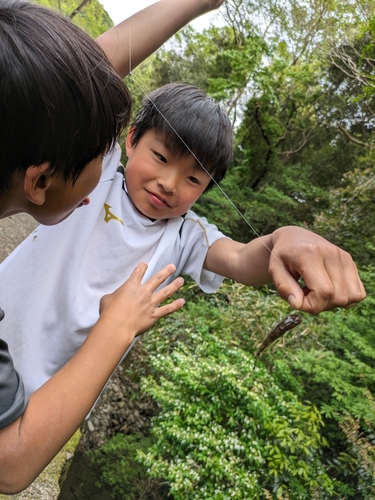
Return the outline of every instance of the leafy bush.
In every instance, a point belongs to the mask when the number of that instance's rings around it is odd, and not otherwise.
[[[320,433],[323,423],[316,406],[301,403],[296,395],[279,387],[272,376],[261,365],[253,371],[254,357],[236,344],[244,332],[231,330],[231,308],[218,309],[199,301],[178,317],[178,327],[170,337],[174,345],[170,353],[163,343],[155,349],[159,337],[150,340],[155,348],[149,353],[153,374],[143,381],[143,387],[161,404],[162,412],[153,422],[154,444],[148,452],[139,452],[140,461],[149,467],[149,475],[169,480],[171,493],[175,499],[237,499],[260,498],[284,498],[297,499],[330,498],[333,491],[333,484],[325,471],[320,459],[320,449],[328,444]],[[256,302],[262,297],[258,292],[253,292]],[[278,373],[286,373],[279,362]],[[246,315],[246,310],[241,310],[240,315]],[[166,336],[165,328],[161,333]]]
[[[147,450],[151,443],[150,438],[143,438],[142,436],[134,435],[125,436],[124,434],[118,434],[113,437],[99,449],[92,452],[91,456],[91,460],[99,472],[99,477],[97,483],[98,488],[107,488],[112,494],[112,498],[117,499],[138,500],[146,488],[145,484],[146,478],[146,468],[135,460],[136,454],[141,448]]]
[[[368,268],[361,273],[365,284],[368,296],[365,300],[354,308],[347,310],[342,309],[324,315],[325,320],[319,327],[319,342],[312,343],[308,349],[296,348],[296,356],[290,358],[290,364],[305,387],[305,393],[315,394],[315,402],[325,416],[339,419],[344,411],[348,412],[354,419],[363,418],[375,426],[375,412],[371,401],[367,396],[368,391],[375,393],[375,342],[373,332],[373,326],[375,322],[375,298],[374,294],[375,272],[373,268]]]
[[[360,419],[354,419],[350,414],[346,413],[340,420],[340,425],[349,443],[349,456],[342,456],[342,460],[346,460],[354,465],[355,470],[358,477],[358,490],[362,495],[364,500],[372,500],[375,496],[375,429],[373,424],[367,421],[360,422]],[[375,412],[375,403],[372,396],[369,392],[367,395],[369,401],[372,405]]]
[[[318,316],[304,315],[302,324],[267,349],[253,371],[254,353],[274,322],[289,312],[288,306],[269,289],[255,290],[227,281],[217,295],[204,295],[194,286],[188,286],[188,307],[176,314],[166,318],[142,339],[144,356],[131,366],[132,374],[161,405],[161,413],[153,422],[153,444],[138,453],[138,459],[151,477],[169,481],[170,493],[176,500],[213,499],[324,499],[328,498],[366,500],[373,498],[374,408],[370,394],[374,388],[374,344],[372,332],[374,309],[372,290],[375,274],[371,268],[362,273],[369,297],[356,308],[325,313]],[[111,461],[112,471],[108,473],[120,487],[132,466],[123,464],[119,458]]]

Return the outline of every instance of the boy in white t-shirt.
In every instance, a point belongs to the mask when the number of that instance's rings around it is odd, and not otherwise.
[[[88,196],[101,177],[103,156],[114,143],[128,123],[131,100],[126,87],[119,75],[123,76],[157,48],[175,32],[192,19],[221,5],[224,0],[161,0],[109,30],[97,39],[104,51],[92,39],[60,14],[26,0],[0,0],[0,147],[1,153],[0,176],[0,219],[22,212],[30,214],[41,224],[55,224],[63,220],[77,208],[89,203]],[[173,271],[174,265],[169,266],[146,282],[140,283],[147,265],[142,262],[134,271],[129,280],[111,294],[101,298],[101,316],[84,343],[64,366],[28,399],[26,395],[20,373],[15,370],[11,352],[3,339],[3,333],[12,322],[11,313],[21,317],[27,309],[29,298],[34,296],[32,280],[24,284],[29,292],[24,303],[16,293],[11,307],[0,314],[0,492],[10,494],[20,492],[34,479],[78,428],[135,335],[147,330],[157,319],[182,307],[183,298],[158,308],[159,303],[181,286],[181,278],[154,294],[161,281]],[[17,342],[23,343],[23,333],[12,330],[4,336],[17,336]],[[33,270],[33,261],[28,261],[25,266]],[[42,253],[35,260],[40,263],[44,248],[39,247]]]
[[[163,286],[181,274],[190,275],[205,292],[215,292],[224,276],[252,286],[266,284],[273,280],[279,293],[293,308],[314,313],[340,306],[345,307],[363,299],[363,288],[354,263],[348,254],[315,234],[298,227],[285,227],[245,244],[229,239],[205,219],[196,215],[190,208],[204,191],[223,178],[232,159],[233,136],[229,119],[219,104],[195,87],[183,84],[169,84],[153,92],[145,100],[130,129],[126,142],[127,165],[125,170],[119,163],[121,151],[118,146],[104,158],[102,178],[92,194],[90,204],[54,227],[39,226],[0,267],[1,292],[0,301],[7,313],[5,335],[14,359],[16,369],[21,373],[28,394],[33,393],[71,358],[85,339],[98,318],[100,297],[113,291],[128,278],[135,266],[144,260],[148,265],[145,280],[171,262],[176,266],[176,271]],[[297,282],[301,274],[307,287],[302,290]],[[17,303],[27,304],[21,314],[17,314]]]

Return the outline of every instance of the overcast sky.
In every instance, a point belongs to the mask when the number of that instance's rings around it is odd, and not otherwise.
[[[136,12],[156,2],[156,0],[100,0],[100,1],[112,19],[115,24],[119,24],[118,23],[134,14]],[[198,30],[200,30],[208,26],[211,18],[214,16],[214,13],[209,13],[193,21],[193,27]]]

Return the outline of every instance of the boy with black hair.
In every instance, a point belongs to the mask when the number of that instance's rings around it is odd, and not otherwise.
[[[295,227],[280,228],[272,234],[255,239],[246,245],[229,239],[203,217],[199,217],[190,210],[195,201],[208,189],[223,178],[232,158],[233,137],[230,122],[220,105],[197,88],[186,84],[169,84],[153,92],[145,100],[131,127],[126,140],[127,165],[125,171],[119,164],[120,148],[105,157],[102,178],[92,195],[90,205],[55,227],[39,227],[0,267],[0,278],[6,292],[0,294],[0,300],[10,311],[10,331],[18,331],[20,335],[7,337],[17,366],[23,377],[28,393],[33,393],[71,358],[97,320],[100,298],[114,290],[140,261],[147,261],[148,267],[145,277],[156,273],[171,261],[177,270],[165,282],[181,274],[190,275],[204,292],[215,292],[224,276],[248,285],[263,285],[273,280],[279,293],[293,308],[315,313],[338,306],[345,307],[364,299],[364,289],[350,255],[310,231]],[[33,292],[28,309],[21,315],[16,315],[15,298],[26,299]],[[307,286],[302,291],[297,281],[301,274]],[[33,285],[30,291],[23,285],[31,280],[33,274]],[[34,261],[33,272],[26,266],[29,261]]]
[[[48,225],[62,221],[78,207],[89,203],[88,196],[99,180],[103,155],[112,151],[120,133],[127,124],[130,111],[130,101],[128,91],[108,59],[112,60],[120,73],[129,71],[128,37],[132,33],[133,67],[146,57],[176,31],[195,17],[221,5],[223,0],[163,0],[102,35],[100,41],[109,58],[92,39],[69,21],[53,11],[23,0],[0,0],[0,148],[2,153],[0,169],[0,219],[21,212],[28,212],[39,222]],[[161,317],[178,309],[184,304],[182,299],[160,308],[158,304],[180,287],[183,280],[176,280],[163,290],[154,291],[175,269],[170,264],[142,285],[141,281],[148,265],[140,263],[125,284],[100,300],[100,317],[82,346],[60,371],[30,397],[28,405],[20,375],[15,371],[6,343],[0,339],[0,492],[15,493],[26,487],[48,463],[75,431],[93,404],[122,355],[136,335],[146,330]],[[33,295],[33,281],[36,271],[24,285],[31,292],[23,304],[17,296],[17,315],[22,315]],[[0,309],[0,338],[18,333],[6,331],[11,312],[5,308],[5,319]],[[28,261],[27,266],[33,270],[33,261]]]

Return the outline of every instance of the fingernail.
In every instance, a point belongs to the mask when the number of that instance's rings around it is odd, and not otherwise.
[[[296,300],[295,296],[291,295],[289,295],[287,299],[287,301],[292,308],[295,304]]]

